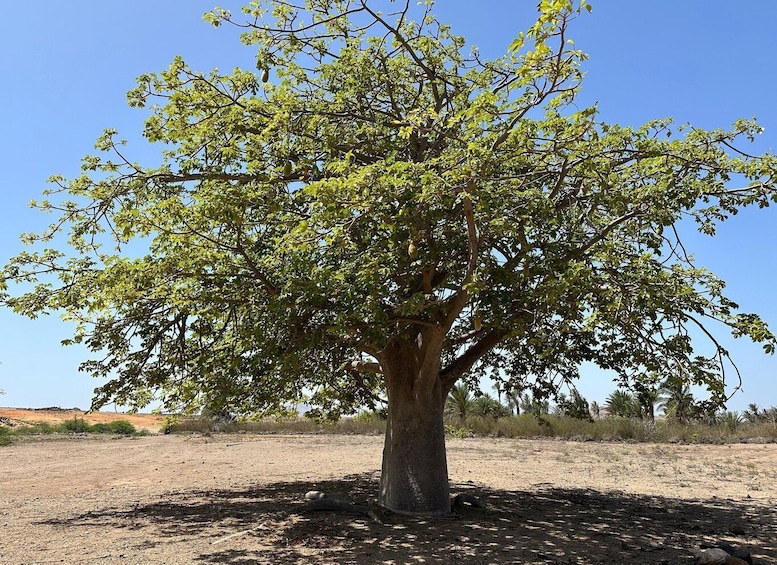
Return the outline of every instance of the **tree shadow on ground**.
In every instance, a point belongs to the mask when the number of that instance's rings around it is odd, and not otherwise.
[[[365,516],[326,512],[296,514],[307,490],[347,494],[360,505],[374,498],[377,491],[377,475],[370,473],[327,482],[283,482],[243,489],[188,491],[166,495],[164,499],[127,508],[98,509],[63,520],[50,520],[46,524],[143,530],[143,536],[132,536],[138,553],[155,544],[183,544],[198,555],[198,562],[243,564],[256,563],[334,563],[345,564],[378,563],[475,564],[508,563],[557,564],[618,563],[663,564],[692,563],[691,550],[701,543],[725,540],[752,553],[756,563],[777,563],[777,519],[775,510],[761,503],[716,499],[695,501],[578,489],[539,488],[529,491],[492,490],[471,484],[453,484],[453,492],[476,494],[488,505],[483,509],[468,507],[448,517],[431,519],[379,513],[382,525]]]

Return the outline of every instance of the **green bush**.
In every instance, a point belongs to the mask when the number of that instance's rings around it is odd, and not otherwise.
[[[472,437],[474,434],[473,430],[466,427],[459,427],[449,424],[445,425],[445,433],[449,436],[455,438],[459,438]]]
[[[80,418],[75,418],[72,420],[68,420],[61,424],[61,429],[66,432],[75,433],[85,433],[90,431],[91,427],[84,419]]]
[[[117,420],[107,423],[97,423],[88,427],[87,431],[91,433],[109,434],[128,435],[138,435],[138,430],[129,421],[123,420]]]
[[[21,426],[14,427],[10,432],[13,436],[21,436],[39,434],[52,434],[58,431],[55,427],[48,423],[36,423],[31,425]]]
[[[137,435],[138,431],[132,423],[128,421],[124,420],[116,420],[108,424],[109,432],[112,433],[122,435]]]

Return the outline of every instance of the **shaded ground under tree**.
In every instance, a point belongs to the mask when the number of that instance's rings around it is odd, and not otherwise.
[[[131,506],[105,507],[70,516],[47,519],[39,523],[77,533],[79,529],[89,529],[98,539],[108,532],[117,541],[109,551],[102,550],[98,557],[107,563],[143,556],[205,563],[429,563],[433,564],[462,563],[691,563],[689,548],[703,542],[722,540],[749,549],[760,563],[777,561],[777,522],[773,509],[731,500],[692,501],[621,493],[604,493],[589,489],[542,488],[516,491],[484,489],[471,484],[455,484],[453,491],[480,495],[489,505],[484,509],[467,508],[449,518],[428,519],[382,514],[383,526],[363,517],[337,513],[293,514],[293,510],[302,505],[301,494],[314,489],[335,493],[349,493],[355,500],[367,500],[374,495],[377,474],[365,473],[334,481],[282,482],[245,489],[205,490],[176,493],[157,500],[142,500]]]

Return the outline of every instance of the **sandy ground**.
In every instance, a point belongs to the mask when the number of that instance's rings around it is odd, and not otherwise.
[[[356,503],[370,503],[377,494],[382,438],[370,436],[236,435],[163,435],[134,438],[82,438],[23,442],[0,448],[0,563],[135,563],[142,564],[229,563],[305,564],[594,563],[691,563],[690,550],[700,543],[723,540],[752,552],[755,563],[777,563],[777,445],[703,446],[565,442],[543,440],[449,439],[449,471],[454,491],[479,495],[488,504],[484,509],[468,508],[450,517],[433,519],[400,517],[379,512],[383,525],[362,516],[337,513],[294,514],[307,491],[314,489],[349,494]]]

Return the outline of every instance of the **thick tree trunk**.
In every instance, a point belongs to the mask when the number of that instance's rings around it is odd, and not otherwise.
[[[384,448],[379,500],[382,506],[396,513],[415,515],[443,515],[450,513],[450,500],[443,418],[445,393],[436,367],[427,367],[435,373],[423,375],[423,370],[409,350],[394,351],[395,355],[383,364],[389,401],[387,429]]]

